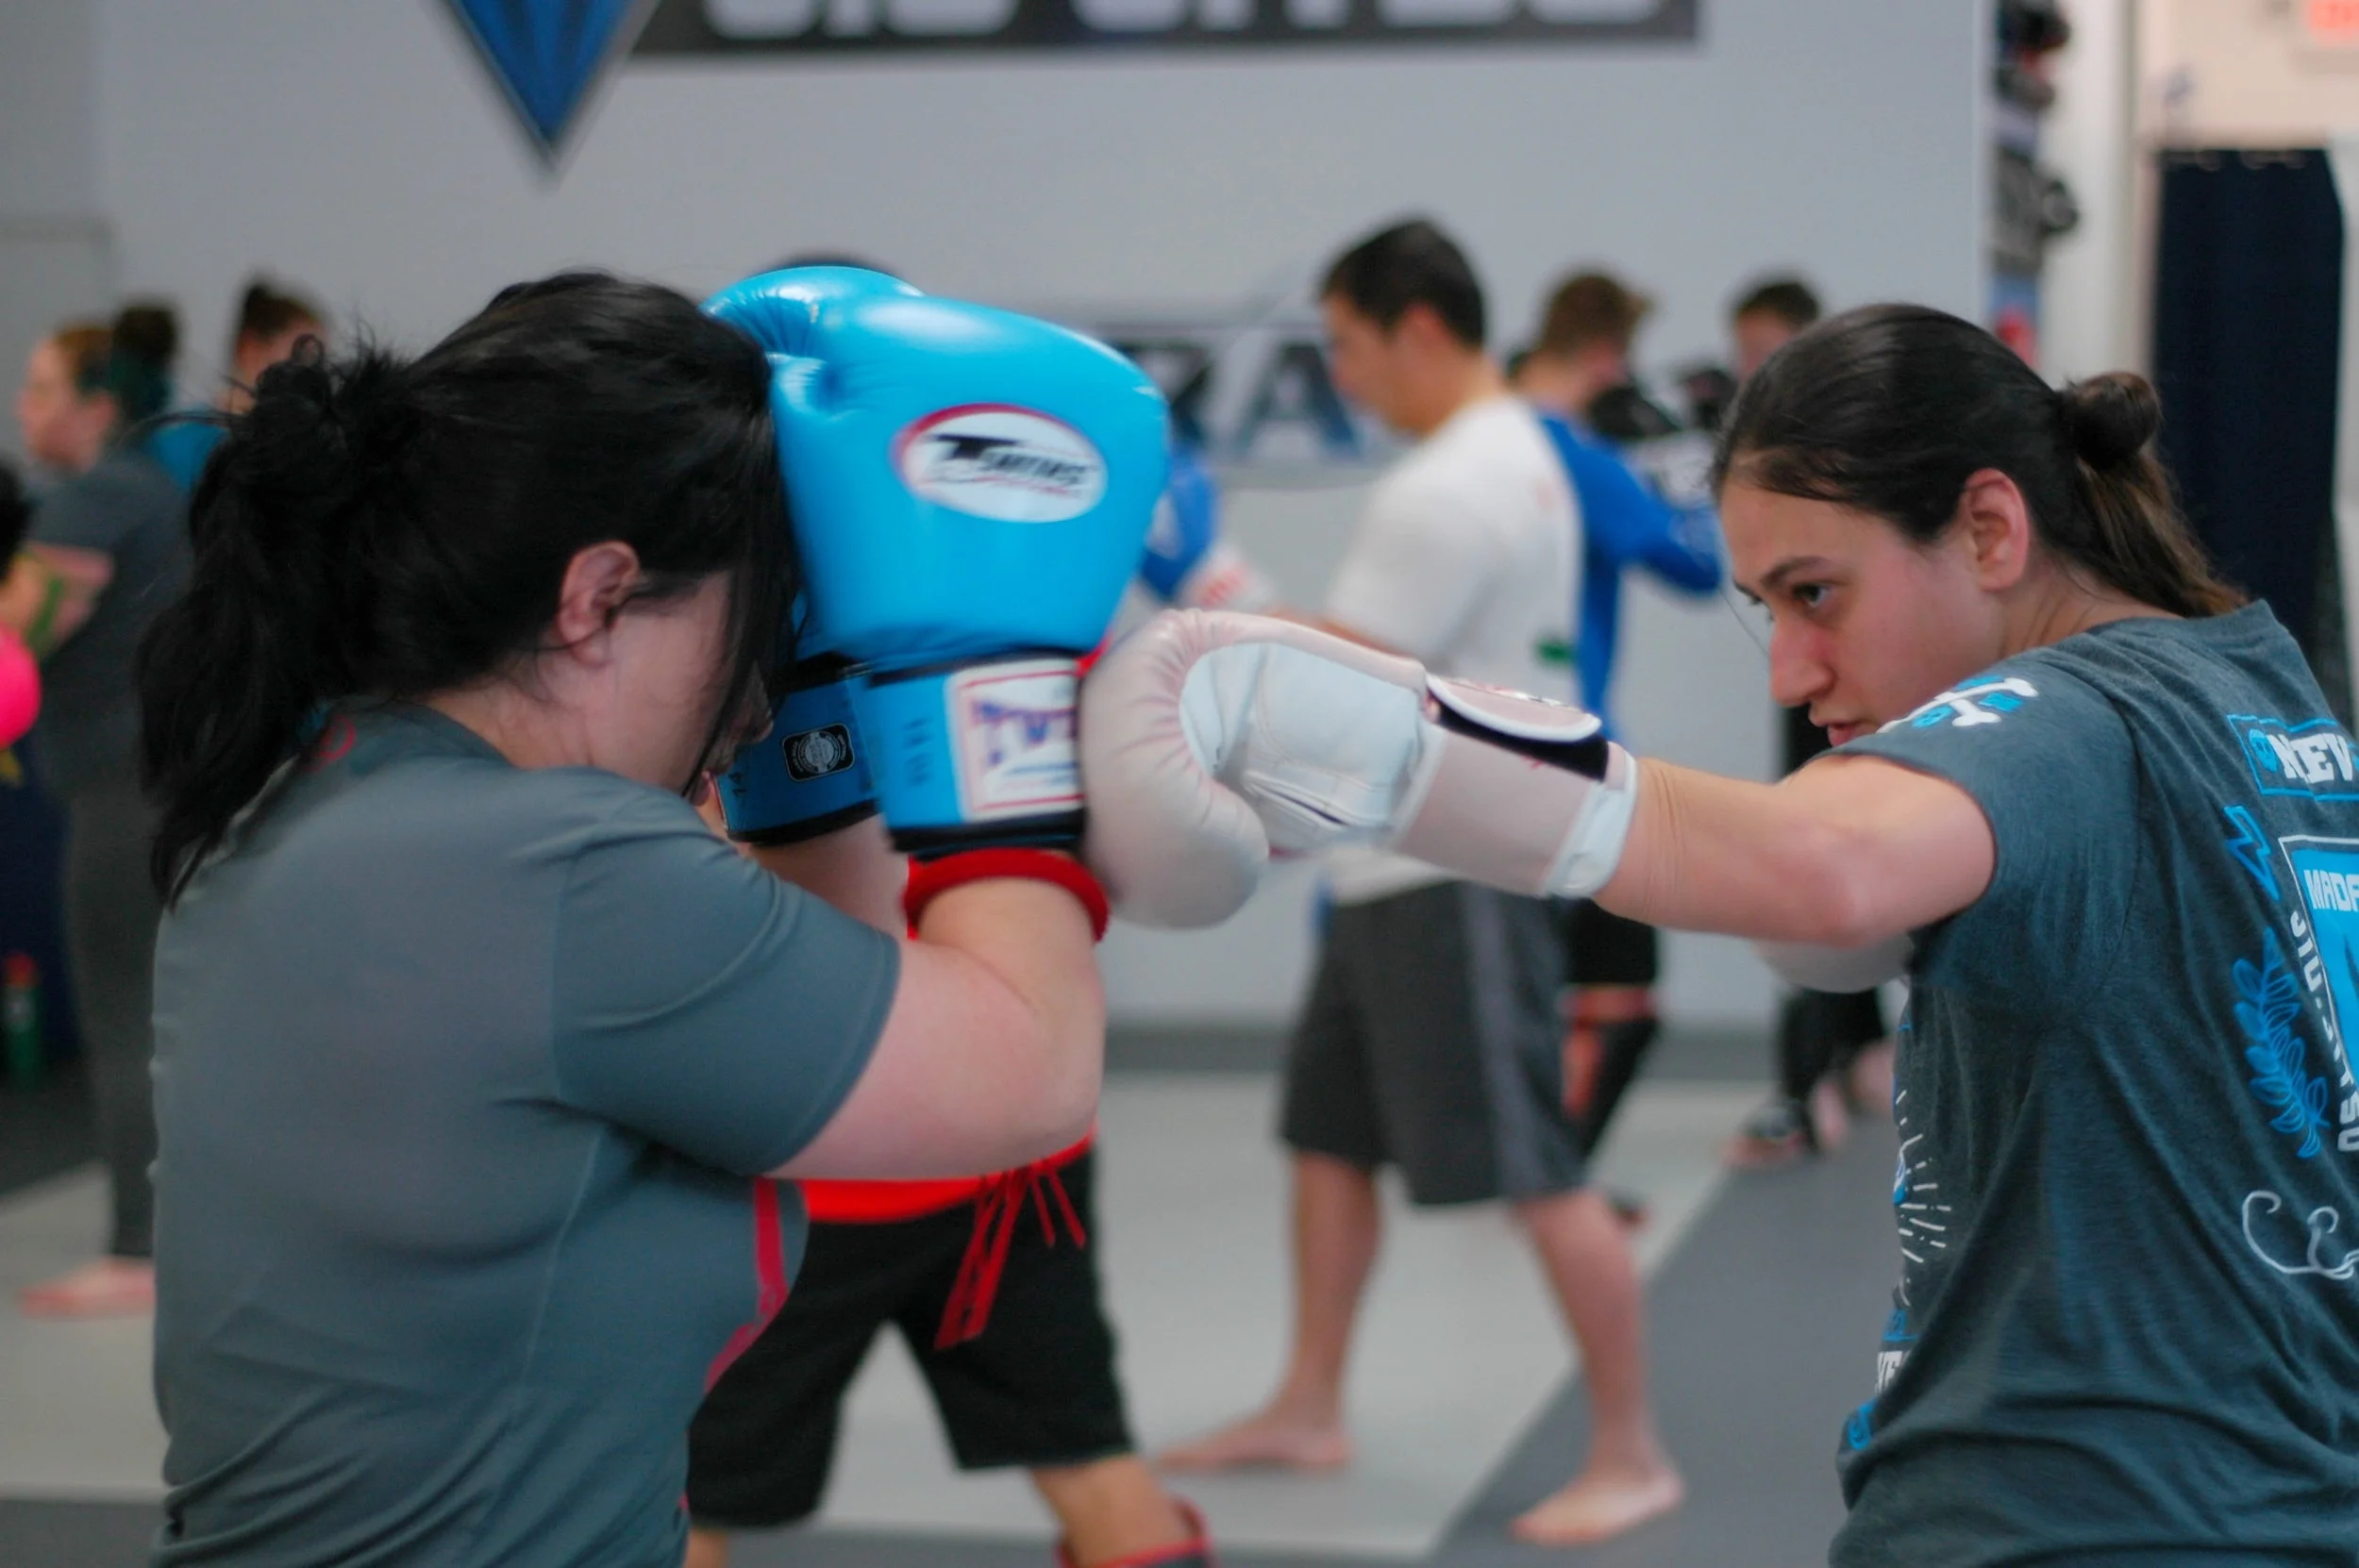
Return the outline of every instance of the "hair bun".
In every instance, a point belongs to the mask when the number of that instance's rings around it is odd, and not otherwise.
[[[381,351],[365,349],[347,362],[330,362],[313,340],[260,374],[249,411],[233,423],[224,459],[239,483],[272,504],[252,513],[262,527],[289,527],[288,543],[297,548],[318,544],[316,530],[323,521],[346,515],[362,495],[381,482],[418,423],[398,363]]]
[[[415,422],[401,365],[391,355],[367,347],[343,361],[331,360],[317,339],[306,339],[285,359],[266,367],[258,378],[252,412],[257,421],[281,428],[299,429],[343,454],[375,452],[406,439]]]
[[[2114,372],[2069,384],[2060,394],[2066,430],[2072,448],[2080,459],[2100,470],[2117,466],[2138,454],[2156,435],[2162,419],[2159,399],[2150,381],[2130,372]]]

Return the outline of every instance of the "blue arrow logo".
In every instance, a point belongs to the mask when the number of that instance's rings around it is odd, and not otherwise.
[[[554,162],[592,89],[613,60],[627,50],[652,7],[648,0],[449,0],[450,9],[467,32],[545,162]]]

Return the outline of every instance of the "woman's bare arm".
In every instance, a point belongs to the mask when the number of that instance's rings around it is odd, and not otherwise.
[[[776,1174],[788,1176],[912,1177],[971,1175],[1011,1168],[1049,1155],[1085,1137],[1094,1119],[1102,1074],[1104,1007],[1089,918],[1070,893],[1037,880],[1012,878],[972,883],[941,894],[927,909],[918,940],[904,942],[899,986],[867,1068],[840,1109],[810,1145]]]
[[[853,917],[898,938],[907,928],[900,903],[907,877],[907,860],[892,849],[882,820],[874,816],[837,831],[792,844],[743,846],[746,856],[779,878],[795,884]]]
[[[1063,1149],[1086,1135],[1095,1117],[1102,1072],[1104,1004],[1089,918],[1068,892],[1029,878],[1004,878],[966,884],[940,894],[928,906],[917,939],[902,941],[900,978],[887,1021],[865,1071],[838,1112],[806,1148],[775,1174],[786,1177],[898,1178],[970,1175],[1012,1168]],[[905,862],[890,850],[880,820],[874,819],[801,844],[748,850],[757,862],[861,920],[898,934]]]
[[[1880,759],[1835,756],[1817,760],[1773,786],[1734,780],[1655,761],[1641,764],[1639,799],[1619,867],[1596,899],[1612,911],[1660,926],[1840,947],[1865,946],[1933,923],[1968,907],[1983,893],[1995,870],[1996,845],[1989,824],[1969,794],[1953,784]]]

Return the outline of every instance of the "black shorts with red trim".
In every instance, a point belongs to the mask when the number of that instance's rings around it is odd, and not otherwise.
[[[972,1202],[907,1221],[811,1225],[801,1269],[784,1309],[710,1392],[690,1430],[689,1507],[696,1525],[721,1528],[761,1528],[795,1523],[817,1511],[837,1443],[843,1398],[880,1329],[897,1326],[929,1387],[961,1469],[1069,1466],[1135,1450],[1114,1369],[1114,1338],[1103,1309],[1095,1246],[1078,1245],[1060,1219],[1049,1241],[1038,1201],[1029,1201],[1013,1234],[987,1326],[979,1338],[935,1349],[945,1313],[977,1226]],[[1083,1154],[1058,1172],[1085,1231],[1094,1230],[1094,1154]]]

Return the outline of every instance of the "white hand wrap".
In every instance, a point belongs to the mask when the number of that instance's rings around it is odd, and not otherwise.
[[[1636,762],[1599,737],[1598,720],[1575,708],[1429,676],[1419,665],[1295,625],[1238,614],[1180,611],[1158,616],[1099,662],[1081,696],[1081,766],[1090,816],[1084,854],[1124,917],[1150,926],[1205,926],[1226,919],[1250,896],[1268,859],[1361,842],[1391,847],[1472,879],[1527,894],[1585,895],[1605,882],[1617,865],[1634,801]]]

